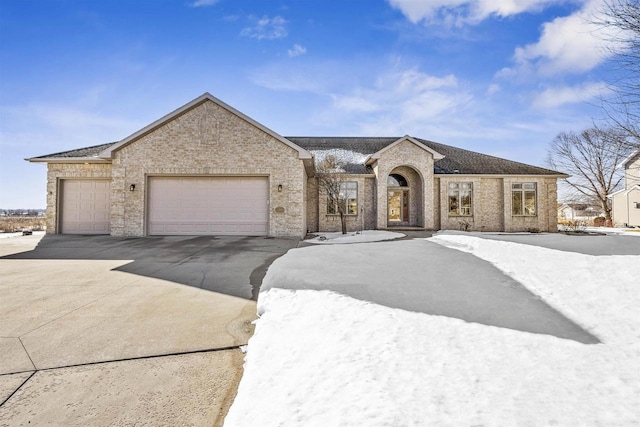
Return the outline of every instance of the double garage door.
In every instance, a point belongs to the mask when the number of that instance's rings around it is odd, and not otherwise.
[[[264,177],[150,177],[148,181],[148,234],[153,235],[267,235],[268,231],[269,208],[268,204],[269,196],[268,178]]]
[[[147,230],[149,235],[268,235],[269,197],[268,177],[151,177],[148,180]],[[110,180],[63,180],[61,185],[62,195],[60,228],[63,234],[110,234],[110,199],[111,189]]]

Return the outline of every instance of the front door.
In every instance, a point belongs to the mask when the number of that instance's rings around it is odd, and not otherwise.
[[[388,193],[388,221],[389,225],[402,225],[408,223],[409,219],[408,192],[407,190],[390,190]]]

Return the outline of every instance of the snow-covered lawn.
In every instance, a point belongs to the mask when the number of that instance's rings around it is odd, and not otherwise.
[[[390,240],[401,238],[405,236],[405,235],[401,233],[378,230],[366,230],[359,232],[350,232],[346,234],[342,234],[341,232],[325,233],[318,233],[318,236],[312,239],[305,240],[306,243],[323,244],[340,244],[363,243]]]
[[[614,235],[618,235],[633,236],[640,237],[640,228],[625,228],[603,227],[585,226],[587,227],[580,227],[579,231],[594,233],[600,233]],[[559,232],[567,231],[571,231],[571,227],[562,226],[559,223],[558,228]]]
[[[22,237],[24,233],[20,232],[14,232],[10,233],[0,233],[0,239],[5,238],[9,238]],[[37,236],[44,235],[46,231],[35,231],[34,230],[33,235]]]
[[[492,263],[599,337],[603,344],[587,345],[550,336],[470,323],[457,319],[393,309],[325,291],[271,289],[261,294],[258,302],[261,315],[248,346],[244,373],[236,398],[226,419],[225,426],[512,426],[597,426],[619,426],[640,425],[640,282],[640,256],[590,256],[513,243],[456,235],[439,235],[429,240],[471,253]],[[352,266],[365,276],[375,274],[375,265]],[[278,273],[276,261],[265,278]],[[366,246],[377,245],[388,250],[388,245],[371,243]]]

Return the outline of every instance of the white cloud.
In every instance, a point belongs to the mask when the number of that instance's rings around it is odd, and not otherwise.
[[[291,57],[295,57],[306,54],[307,50],[306,48],[298,44],[294,44],[292,48],[288,50],[288,56]]]
[[[306,65],[302,65],[295,67],[290,67],[290,65],[282,66],[278,64],[253,69],[249,77],[254,84],[273,90],[279,90],[299,92],[320,93],[326,93],[326,89],[330,82],[329,77],[319,71],[317,67],[313,67]],[[325,70],[335,68],[325,64]]]
[[[190,5],[193,7],[203,7],[210,6],[215,4],[220,0],[196,0]]]
[[[439,123],[467,106],[473,99],[472,95],[459,87],[458,79],[452,75],[441,77],[433,76],[412,68],[411,69],[395,70],[379,76],[372,85],[356,88],[346,92],[332,95],[334,113],[342,117],[347,116],[360,125],[362,130],[372,134],[405,134],[424,127],[428,123]]]
[[[486,93],[487,96],[491,96],[501,91],[501,87],[497,84],[493,83],[495,84],[492,84],[487,88]]]
[[[451,25],[475,24],[491,16],[505,17],[521,13],[540,10],[549,4],[566,3],[568,0],[388,0],[389,4],[403,13],[411,22],[416,23],[422,22],[429,23],[439,22]]]
[[[283,17],[277,16],[270,18],[266,15],[261,18],[250,17],[250,20],[254,22],[254,25],[244,28],[239,35],[260,40],[265,39],[269,40],[285,38],[289,34],[285,26],[287,22]]]
[[[605,83],[599,82],[592,82],[576,86],[556,87],[549,88],[536,95],[532,104],[534,108],[540,109],[553,108],[572,103],[582,103],[604,95],[609,91],[608,87]]]
[[[532,73],[547,76],[565,73],[583,73],[592,69],[608,59],[612,50],[616,48],[613,42],[613,30],[596,24],[597,16],[604,6],[604,0],[589,0],[578,10],[569,16],[558,17],[542,26],[541,36],[537,42],[516,48],[514,55],[515,67],[502,69],[497,75],[504,77],[525,76]]]
[[[606,49],[606,42],[599,34],[600,27],[591,22],[596,2],[592,2],[586,7],[567,17],[560,17],[543,25],[542,34],[538,42],[522,47],[517,48],[515,52],[515,60],[520,65],[532,63],[542,74],[555,74],[561,72],[582,72],[590,70],[605,59]]]
[[[334,95],[333,98],[334,102],[333,103],[336,108],[340,110],[355,112],[370,112],[379,111],[381,107],[372,100],[366,99],[366,96],[356,95],[348,95],[340,96]]]
[[[442,77],[437,77],[421,72],[414,68],[409,69],[397,70],[379,76],[372,87],[359,88],[343,98],[352,100],[350,104],[354,104],[353,99],[360,99],[367,102],[361,105],[369,105],[382,104],[378,101],[388,102],[393,100],[395,104],[399,100],[417,100],[424,96],[433,95],[451,90],[457,91],[458,81],[454,75],[449,75]],[[341,100],[338,96],[337,101]]]

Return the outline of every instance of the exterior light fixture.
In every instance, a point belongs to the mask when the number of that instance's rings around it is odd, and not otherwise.
[[[281,184],[279,184],[277,188],[278,190],[278,192],[282,192],[283,188],[283,185]]]
[[[134,184],[130,184],[129,189],[129,191],[133,192],[135,189],[136,185]]]

